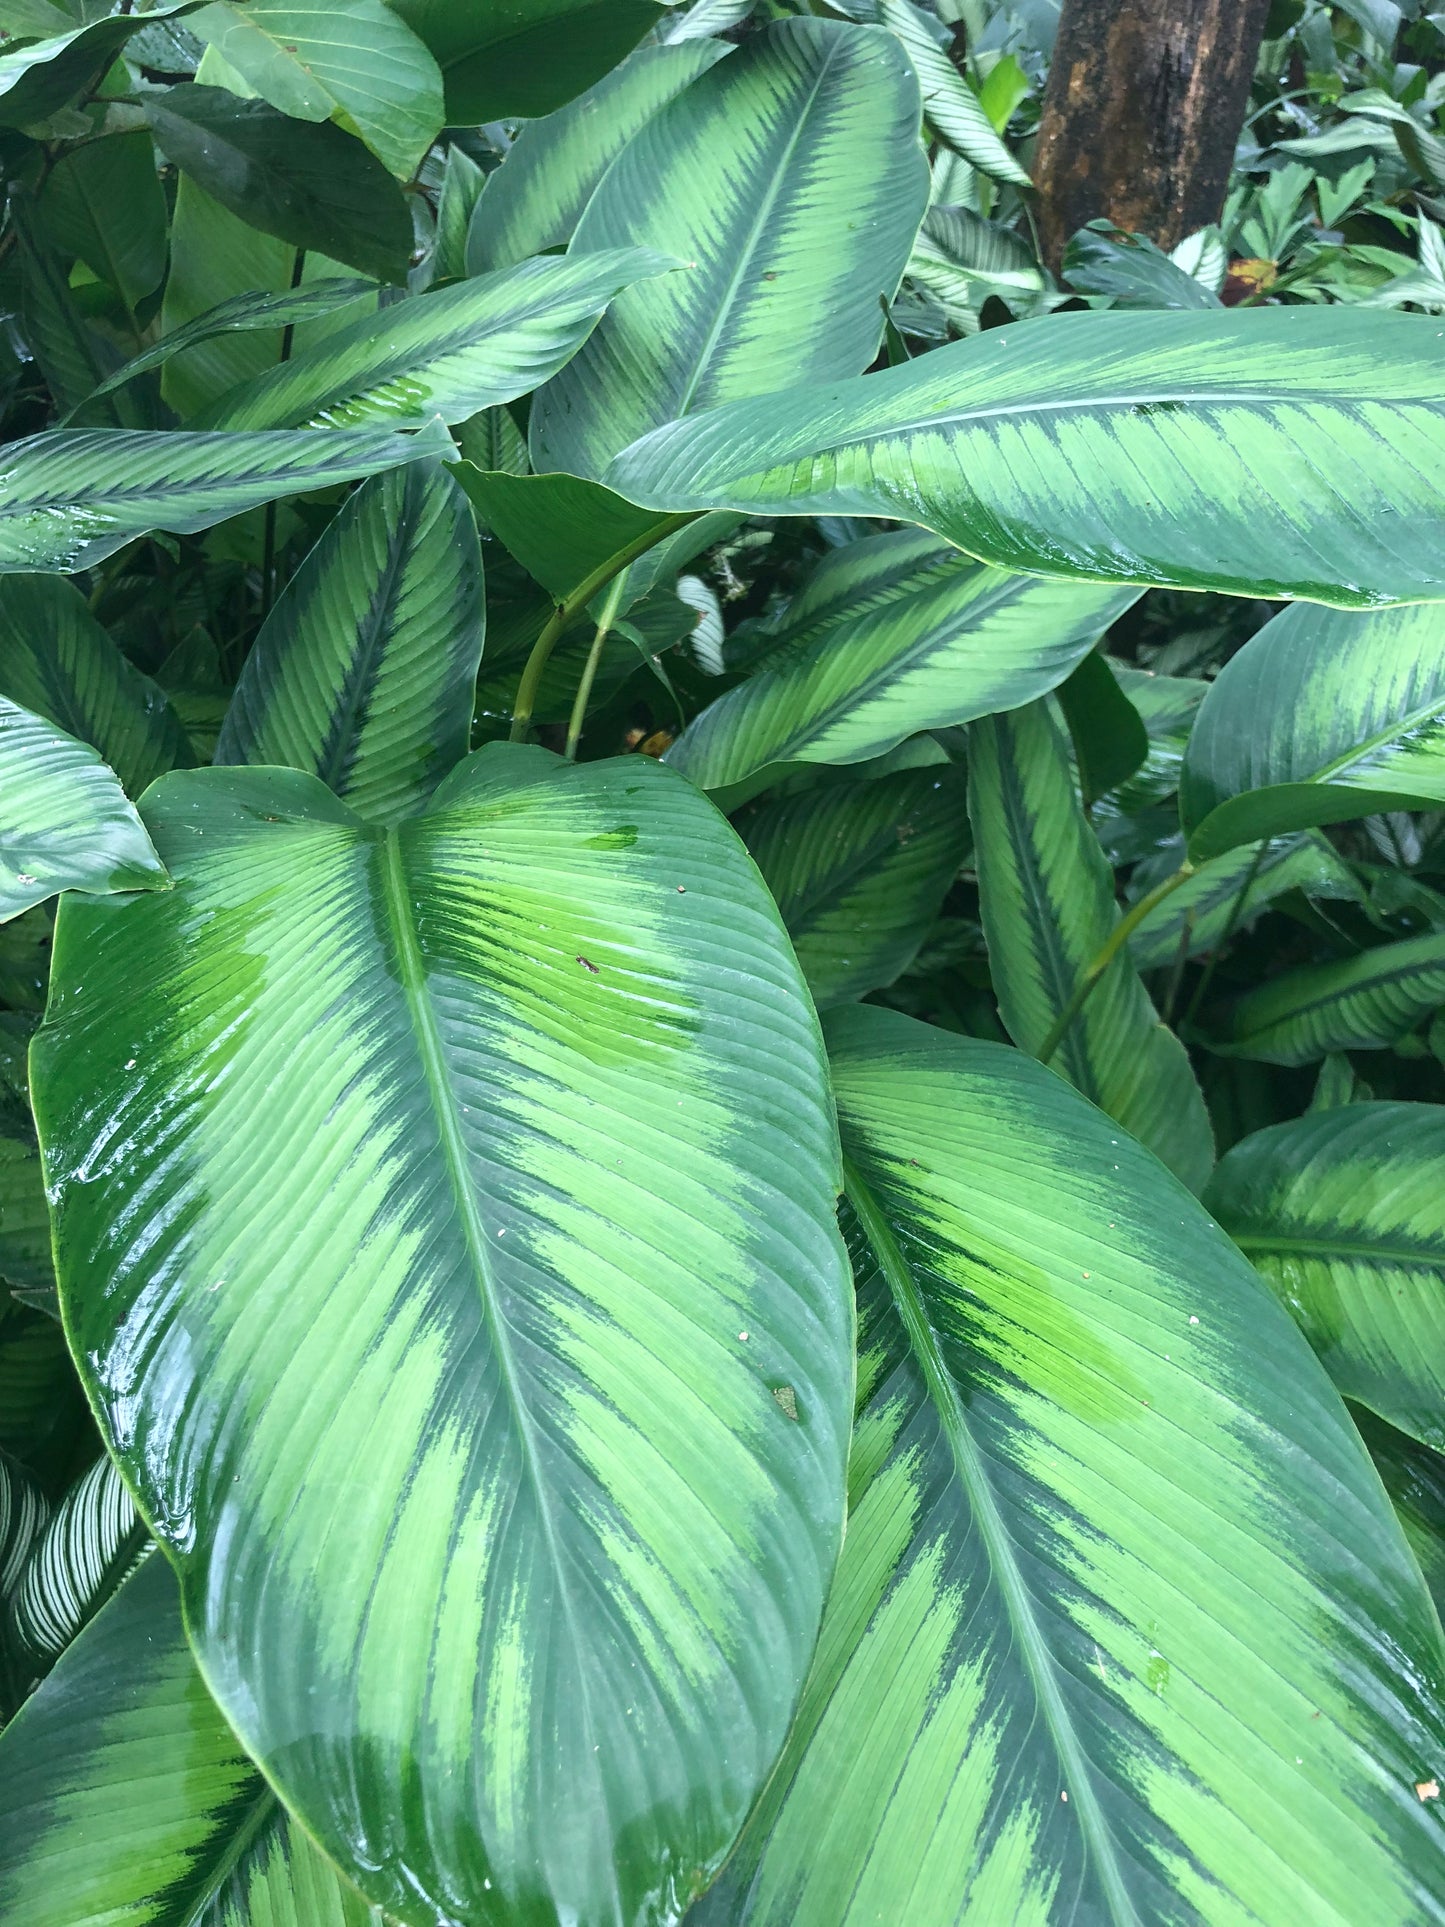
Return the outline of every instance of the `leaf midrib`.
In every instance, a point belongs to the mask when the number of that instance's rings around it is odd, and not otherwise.
[[[1231,1234],[1234,1243],[1245,1253],[1331,1257],[1356,1259],[1382,1266],[1396,1266],[1402,1269],[1420,1268],[1445,1272],[1445,1250],[1433,1252],[1423,1247],[1395,1247],[1382,1243],[1361,1243],[1325,1237],[1303,1237],[1290,1234],[1267,1235]]]
[[[992,1577],[1002,1594],[1023,1663],[1035,1690],[1036,1703],[1058,1754],[1069,1796],[1116,1927],[1142,1927],[1126,1888],[1116,1847],[1096,1795],[1089,1767],[1060,1692],[1056,1665],[1039,1627],[1029,1589],[1017,1562],[1011,1538],[970,1431],[959,1394],[945,1363],[921,1294],[887,1218],[846,1148],[843,1157],[845,1190],[879,1264],[940,1423],[985,1548]]]

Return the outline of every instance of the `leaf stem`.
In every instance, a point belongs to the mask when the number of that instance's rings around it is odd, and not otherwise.
[[[263,553],[261,579],[261,620],[266,621],[274,602],[275,592],[276,503],[274,499],[266,504],[263,527]],[[298,248],[295,252],[289,288],[294,291],[300,286],[306,261],[306,250]],[[291,358],[294,324],[288,323],[283,330],[278,360],[284,364]]]
[[[1048,1064],[1073,1023],[1084,1007],[1095,986],[1133,932],[1156,906],[1196,874],[1196,866],[1186,861],[1179,869],[1142,897],[1121,917],[1109,937],[1084,970],[1068,1000],[1046,1036],[1037,1054],[1039,1062]]]
[[[575,759],[589,700],[607,637],[617,619],[628,574],[624,570],[615,577],[603,607],[574,701],[569,721],[564,755],[569,762]]]
[[[553,613],[541,631],[523,669],[517,690],[509,736],[510,741],[524,741],[531,722],[543,671],[561,635],[577,614],[604,588],[627,567],[662,540],[695,519],[694,511],[667,516],[643,535],[613,554],[555,605]]]

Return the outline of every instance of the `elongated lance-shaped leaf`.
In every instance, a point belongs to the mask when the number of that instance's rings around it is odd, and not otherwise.
[[[443,1918],[527,1918],[590,1927],[678,1912],[719,1863],[781,1745],[810,1655],[840,1533],[852,1358],[846,1263],[836,1229],[837,1145],[817,1023],[776,911],[735,835],[691,785],[643,757],[571,766],[541,750],[499,744],[461,764],[420,815],[389,831],[365,824],[312,777],[270,769],[173,774],[147,793],[146,817],[176,880],[165,915],[91,918],[69,898],[57,923],[53,1026],[32,1045],[33,1098],[56,1219],[65,1314],[107,1437],[182,1576],[189,1634],[218,1701],[300,1820],[376,1902],[421,1927]]]
[[[1271,903],[1292,890],[1327,898],[1357,900],[1364,894],[1348,865],[1322,836],[1284,836],[1266,845],[1248,845],[1212,860],[1162,900],[1140,922],[1129,936],[1129,951],[1140,969],[1169,968],[1182,956],[1193,957],[1248,929]]]
[[[982,104],[953,63],[945,44],[949,36],[936,17],[908,0],[879,0],[878,20],[898,37],[919,80],[924,115],[933,129],[955,151],[990,176],[1021,187],[1031,186],[1030,176],[996,132]]]
[[[29,1470],[0,1450],[0,1604],[8,1599],[37,1537],[43,1530],[50,1509],[41,1488]]]
[[[702,788],[721,788],[771,764],[792,761],[843,763],[868,760],[922,729],[964,723],[1041,697],[1065,678],[1107,626],[1137,598],[1134,590],[1047,582],[982,566],[923,531],[901,530],[848,544],[824,558],[788,615],[757,674],[722,695],[692,722],[667,757]]]
[[[1119,920],[1110,867],[1077,797],[1062,734],[1042,703],[973,724],[969,732],[969,809],[974,834],[981,914],[1000,1014],[1014,1041],[1034,1055],[1042,1049]],[[1160,1019],[1125,948],[1111,959],[1050,1056],[1052,1067],[1148,1146],[1195,1190],[1202,1184],[1213,1162],[1212,1134],[1204,1102],[1183,1045]]]
[[[215,1706],[186,1643],[175,1576],[160,1553],[151,1554],[81,1634],[0,1737],[0,1770],[7,1796],[0,1810],[0,1913],[29,1927],[140,1927],[182,1921],[194,1927],[386,1927],[381,1914],[366,1904],[291,1822]]]
[[[147,16],[139,13],[98,18],[69,32],[39,39],[0,56],[0,125],[16,128],[44,120],[100,79],[130,37],[149,23],[191,12],[198,0],[184,0],[183,4],[157,8]]]
[[[1181,816],[1195,861],[1264,836],[1346,820],[1381,810],[1445,805],[1445,610],[1426,604],[1365,613],[1292,606],[1270,621],[1227,664],[1198,711],[1179,786]]]
[[[641,278],[665,274],[679,263],[654,251],[633,248],[569,258],[544,257],[386,307],[340,330],[304,354],[279,364],[238,387],[196,418],[198,426],[231,430],[350,426],[374,422],[411,427],[437,416],[452,423],[534,389],[578,351],[612,297]]]
[[[1445,1457],[1378,1419],[1371,1412],[1355,1406],[1352,1412],[1392,1503],[1439,1613],[1445,1614]]]
[[[924,524],[985,561],[1042,574],[1313,599],[1345,607],[1445,597],[1445,350],[1435,326],[1423,318],[1320,307],[1199,313],[1069,314],[990,331],[874,376],[736,404],[655,430],[620,455],[601,479],[639,505],[672,509],[731,507],[753,513],[886,515]]]
[[[14,1667],[33,1681],[44,1675],[84,1625],[103,1606],[152,1542],[116,1466],[104,1455],[74,1482],[36,1539],[5,1598],[3,1642]]]
[[[1378,947],[1339,961],[1294,969],[1242,995],[1229,1011],[1223,1028],[1210,1038],[1210,1048],[1219,1053],[1287,1065],[1309,1064],[1334,1051],[1390,1047],[1445,1002],[1445,933],[1431,933]]]
[[[367,819],[390,823],[419,809],[446,772],[466,754],[485,620],[481,554],[472,514],[462,490],[442,468],[419,463],[374,479],[353,495],[307,558],[266,620],[245,665],[216,747],[215,762],[284,765],[314,774]]]
[[[361,478],[417,459],[454,453],[444,429],[438,424],[412,436],[372,428],[348,432],[209,434],[66,430],[50,432],[8,446],[0,476],[0,572],[77,571],[94,565],[137,536],[158,528],[177,534],[198,531],[274,499]]]
[[[471,219],[487,176],[477,162],[457,143],[447,143],[441,185],[437,196],[435,236],[430,267],[435,279],[461,278],[466,272],[466,241]],[[523,255],[539,251],[528,248]]]
[[[0,828],[0,921],[6,920],[67,888],[104,892],[150,888],[165,881],[165,873],[141,822],[114,773],[94,750],[0,695],[0,796],[4,796]]]
[[[58,1316],[45,1191],[37,1149],[32,1140],[7,1134],[0,1135],[0,1280],[15,1298]]]
[[[613,160],[658,110],[732,49],[711,39],[693,39],[670,46],[640,48],[575,101],[523,127],[507,153],[504,164],[490,172],[471,218],[466,243],[466,272],[475,275],[509,266],[527,257],[569,243],[586,204]]]
[[[1210,1179],[1203,1200],[1292,1311],[1340,1391],[1436,1449],[1445,1449],[1445,1194],[1440,1179],[1445,1150],[1445,1111],[1436,1105],[1369,1101],[1327,1109],[1254,1133],[1232,1148]]]
[[[0,577],[0,693],[96,750],[115,772],[129,796],[138,796],[160,773],[195,761],[183,729],[160,686],[132,666],[91,612],[84,594],[73,584],[58,576],[18,574]]]
[[[1445,1917],[1445,1829],[1415,1788],[1434,1779],[1445,1745],[1437,1622],[1413,1560],[1343,1406],[1291,1323],[1192,1197],[1141,1147],[1022,1054],[862,1007],[826,1019],[848,1166],[860,1318],[860,1380],[847,1541],[810,1681],[784,1758],[719,1887],[693,1918],[707,1927],[861,1927],[881,1920],[969,1927],[1310,1922],[1312,1927],[1420,1927]]]
[[[750,850],[779,908],[818,1008],[856,999],[895,980],[915,957],[970,846],[964,772],[952,765],[940,764],[898,772],[870,781],[842,783],[762,805],[743,825]]]
[[[878,29],[819,19],[793,19],[761,30],[656,114],[618,156],[587,206],[571,244],[574,254],[633,245],[659,249],[687,261],[690,271],[635,288],[618,300],[586,350],[534,400],[530,426],[533,466],[599,478],[608,461],[636,437],[670,419],[792,383],[807,384],[861,371],[877,352],[885,301],[896,291],[927,197],[927,168],[917,137],[919,100],[916,82],[896,41]]]

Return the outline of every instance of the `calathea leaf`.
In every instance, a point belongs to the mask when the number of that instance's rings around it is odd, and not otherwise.
[[[1078,800],[1062,735],[1043,702],[972,724],[969,731],[969,810],[973,828],[981,913],[1001,1017],[1015,1043],[1035,1056],[1050,1043],[1118,921],[1111,870]],[[1195,1190],[1202,1184],[1213,1162],[1213,1134],[1185,1048],[1160,1020],[1125,948],[1110,961],[1049,1052],[1052,1067],[1150,1148]]]
[[[272,1927],[284,1921],[330,1927],[384,1927],[382,1916],[364,1902],[291,1822],[217,1710],[186,1643],[175,1576],[161,1555],[153,1553],[88,1625],[0,1737],[0,1769],[8,1795],[0,1814],[0,1910],[30,1927],[113,1927],[117,1923],[184,1921],[198,1927]]]
[[[150,888],[165,880],[165,872],[136,813],[114,773],[94,750],[0,695],[0,793],[5,797],[5,816],[0,828],[0,920],[8,919],[65,889],[108,891]]]
[[[473,275],[506,267],[548,249],[568,244],[586,204],[613,160],[658,110],[731,50],[726,43],[698,38],[672,46],[640,48],[575,101],[523,127],[507,153],[505,163],[488,175],[470,222],[466,243],[466,271]]]
[[[1297,604],[1269,621],[1225,666],[1199,710],[1181,775],[1180,810],[1195,861],[1267,835],[1340,821],[1382,810],[1445,804],[1445,612],[1429,603],[1366,613],[1344,612]]]
[[[1439,1178],[1445,1151],[1445,1110],[1430,1104],[1369,1102],[1322,1110],[1250,1135],[1229,1151],[1209,1181],[1203,1200],[1298,1320],[1339,1390],[1431,1446],[1445,1449],[1445,1200]]]
[[[1096,651],[1087,653],[1057,688],[1057,702],[1068,730],[1083,802],[1088,806],[1135,775],[1147,760],[1149,741],[1143,720],[1121,688],[1110,663]]]
[[[280,597],[252,647],[222,729],[215,762],[283,765],[315,774],[367,819],[391,823],[419,808],[449,769],[466,754],[485,620],[481,555],[471,511],[460,488],[441,467],[418,463],[369,481],[351,497]]]
[[[24,1466],[0,1450],[0,1603],[8,1599],[35,1541],[45,1525],[49,1507],[39,1484]]]
[[[419,815],[389,831],[366,824],[311,776],[268,769],[176,773],[147,792],[145,818],[176,882],[158,916],[138,897],[103,923],[68,898],[57,927],[52,1026],[32,1046],[34,1101],[56,1220],[65,1313],[109,1442],[181,1572],[190,1638],[221,1706],[296,1814],[374,1900],[420,1927],[447,1916],[609,1923],[678,1912],[719,1863],[781,1745],[809,1657],[840,1532],[852,1355],[833,1118],[816,1021],[776,911],[733,833],[686,781],[644,758],[572,766],[539,750],[497,744],[462,763]]]
[[[102,1457],[75,1482],[37,1536],[10,1588],[0,1592],[5,1599],[4,1643],[17,1670],[38,1680],[108,1598],[152,1542],[119,1473],[108,1457]]]
[[[693,1917],[701,1927],[858,1927],[884,1919],[999,1927],[1004,1923],[1288,1922],[1416,1927],[1444,1914],[1440,1814],[1414,1790],[1435,1778],[1445,1747],[1437,1623],[1419,1574],[1343,1406],[1288,1319],[1192,1197],[1134,1142],[1023,1054],[864,1006],[826,1019],[845,1148],[860,1318],[860,1376],[848,1536],[811,1676],[785,1755],[719,1886]]]
[[[1445,597],[1445,368],[1434,329],[1415,318],[1330,307],[1054,316],[954,343],[898,368],[800,393],[743,401],[656,429],[615,459],[602,479],[627,498],[656,509],[733,508],[753,513],[893,515],[926,525],[968,552],[1002,566],[1043,574],[1312,599],[1348,607]]]
[[[467,235],[476,206],[487,177],[481,168],[459,144],[448,143],[441,186],[437,199],[436,230],[430,269],[435,279],[459,278],[467,272],[466,255]],[[537,249],[525,249],[523,256],[541,251]]]
[[[369,427],[348,432],[208,434],[65,430],[38,435],[10,445],[0,487],[0,573],[79,570],[93,566],[137,535],[159,528],[180,534],[206,528],[276,498],[361,478],[417,459],[454,452],[439,423],[411,436]]]
[[[149,14],[112,14],[50,38],[39,39],[0,56],[0,125],[17,128],[46,119],[100,79],[130,37],[145,25],[191,11],[197,0],[186,0],[185,4],[157,8]]]
[[[1292,890],[1312,896],[1358,900],[1362,892],[1350,869],[1323,837],[1304,835],[1278,838],[1267,845],[1248,845],[1211,860],[1150,910],[1129,936],[1129,951],[1140,969],[1169,968],[1182,956],[1193,957],[1248,929],[1271,903]]]
[[[667,757],[702,788],[723,788],[770,764],[793,761],[856,762],[884,753],[911,734],[1021,705],[1055,687],[1137,595],[1126,589],[1064,585],[983,567],[923,531],[902,530],[850,542],[824,558],[790,608],[757,673],[725,693],[695,718]]]
[[[608,73],[666,11],[664,0],[496,0],[482,8],[467,0],[396,0],[395,9],[432,51],[444,71],[448,124],[457,125],[547,114]]]
[[[1439,1612],[1445,1612],[1445,1457],[1376,1418],[1371,1412],[1355,1408],[1355,1418]]]
[[[531,390],[578,351],[612,297],[638,279],[665,274],[678,263],[651,250],[628,249],[569,258],[537,258],[493,276],[476,278],[387,307],[340,330],[313,348],[253,378],[196,417],[196,426],[231,430],[349,426],[371,422],[411,427],[437,416],[452,422]]]
[[[1233,1005],[1221,1030],[1210,1037],[1210,1048],[1219,1053],[1287,1065],[1310,1063],[1333,1051],[1391,1047],[1425,1017],[1445,1003],[1445,933],[1435,932],[1374,948],[1343,960],[1293,969],[1245,993]]]
[[[628,291],[575,363],[534,400],[530,427],[533,467],[599,478],[610,458],[645,431],[676,417],[773,388],[812,383],[867,367],[881,337],[884,301],[895,291],[927,199],[927,168],[916,137],[919,104],[916,83],[897,44],[880,30],[820,19],[793,19],[758,32],[654,115],[618,156],[585,209],[572,242],[572,253],[636,246],[659,249],[690,264],[687,272]]]
[[[743,825],[749,846],[782,915],[818,1007],[854,1000],[895,980],[914,958],[969,848],[965,774],[953,765],[942,763],[866,780],[834,784],[760,806]]]
[[[949,36],[936,17],[908,0],[879,0],[878,18],[898,37],[919,80],[924,114],[933,130],[953,149],[991,177],[1023,187],[1031,186],[1030,176],[1004,144],[980,102],[950,58],[946,46]]]

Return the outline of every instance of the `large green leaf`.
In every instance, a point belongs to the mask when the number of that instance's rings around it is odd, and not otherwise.
[[[105,892],[152,888],[166,876],[134,808],[126,797],[114,772],[89,745],[80,742],[0,695],[0,795],[4,800],[0,828],[0,921],[8,919],[67,888]]]
[[[629,249],[570,258],[537,257],[495,275],[465,281],[365,315],[308,351],[258,375],[201,413],[195,425],[232,431],[383,423],[413,427],[439,415],[449,423],[532,390],[578,351],[612,297],[641,278],[665,274],[678,263],[647,249]]]
[[[610,1924],[676,1913],[717,1867],[783,1740],[811,1650],[840,1532],[852,1355],[845,1261],[836,1229],[837,1147],[817,1023],[773,904],[732,831],[686,781],[644,758],[572,766],[538,749],[496,745],[460,765],[421,815],[389,831],[365,824],[310,776],[273,770],[182,772],[147,793],[146,819],[176,882],[162,912],[97,919],[72,897],[57,922],[53,1023],[31,1047],[34,1088],[68,1325],[108,1438],[181,1572],[191,1639],[218,1700],[289,1805],[376,1901],[422,1927],[446,1917]]]
[[[615,459],[603,480],[647,507],[896,516],[926,525],[967,551],[1005,567],[1087,579],[1308,597],[1346,607],[1445,597],[1445,351],[1432,320],[1331,307],[1262,308],[1211,313],[1068,314],[989,331],[884,372],[810,391],[743,402],[655,430]]]
[[[660,249],[689,263],[689,271],[632,290],[618,300],[586,350],[534,402],[531,421],[533,467],[596,477],[623,446],[665,421],[764,390],[858,372],[871,360],[926,202],[928,173],[917,137],[917,85],[897,44],[880,30],[836,21],[796,18],[758,32],[653,116],[609,168],[576,228],[573,253],[632,246]]]
[[[186,1644],[175,1577],[162,1556],[153,1553],[102,1609],[0,1737],[0,1769],[7,1795],[0,1812],[0,1915],[29,1927],[381,1927],[383,1918],[352,1890],[289,1820],[211,1700]]]
[[[1349,867],[1323,837],[1294,835],[1280,838],[1268,845],[1248,845],[1213,860],[1155,905],[1129,936],[1129,949],[1140,969],[1168,968],[1182,956],[1191,957],[1215,948],[1228,937],[1244,931],[1277,899],[1292,891],[1330,898],[1358,898],[1363,894]]]
[[[57,1314],[57,1307],[46,1197],[38,1153],[31,1132],[13,1135],[7,1130],[0,1134],[0,1279],[20,1302]]]
[[[145,127],[86,141],[62,151],[49,175],[39,201],[38,218],[49,242],[64,253],[77,256],[120,295],[130,312],[161,283],[167,260],[167,205],[157,172],[155,148]]]
[[[1179,807],[1195,861],[1262,837],[1403,807],[1445,804],[1445,611],[1426,603],[1362,614],[1298,605],[1273,618],[1225,666],[1199,710],[1183,765]]]
[[[863,1007],[827,1019],[854,1214],[861,1350],[849,1530],[812,1675],[784,1759],[698,1927],[1052,1927],[1178,1923],[1180,1927],[1420,1927],[1445,1917],[1445,1837],[1437,1804],[1416,1797],[1445,1757],[1438,1625],[1415,1566],[1342,1404],[1286,1317],[1194,1200],[1141,1148],[1022,1054]]]
[[[1063,736],[1042,702],[972,724],[969,733],[969,797],[982,916],[993,982],[1004,1024],[1020,1048],[1037,1055],[1051,1036],[1118,922],[1112,872],[1076,794]],[[1212,1133],[1202,1097],[1183,1045],[1160,1020],[1125,947],[1113,956],[1051,1054],[1052,1067],[1144,1143],[1196,1190],[1213,1164]]]
[[[131,796],[137,796],[160,774],[193,761],[179,722],[160,687],[133,667],[92,614],[86,598],[74,584],[58,576],[17,574],[0,577],[0,693],[98,751]]]
[[[725,43],[699,38],[672,46],[640,48],[577,100],[522,128],[501,166],[488,175],[470,222],[466,244],[466,269],[472,275],[509,266],[529,256],[569,243],[589,198],[614,159],[656,112],[731,50]]]
[[[285,115],[312,123],[337,118],[357,133],[394,175],[410,178],[438,133],[445,117],[440,70],[427,48],[383,0],[346,0],[344,5],[290,4],[287,0],[215,0],[190,18],[188,28],[207,42],[256,93]]]
[[[670,519],[634,507],[599,484],[564,474],[524,475],[482,470],[468,461],[457,465],[455,473],[485,526],[552,597],[561,602],[621,554],[644,550],[650,537],[661,539]]]
[[[1288,1065],[1310,1063],[1333,1051],[1390,1047],[1445,1002],[1445,933],[1433,932],[1372,949],[1339,961],[1293,969],[1243,994],[1231,1008],[1222,1032],[1210,1039],[1212,1049],[1224,1054]]]
[[[1370,1414],[1357,1408],[1354,1415],[1439,1612],[1445,1615],[1445,1458]]]
[[[103,1606],[152,1541],[112,1460],[103,1455],[74,1483],[36,1537],[10,1587],[0,1591],[6,1603],[3,1640],[13,1665],[28,1683],[43,1676],[91,1617]]]
[[[666,10],[660,0],[486,0],[392,0],[393,8],[431,50],[444,72],[448,124],[463,125],[505,118],[542,116],[565,103],[612,69]]]
[[[1129,590],[1052,583],[980,566],[924,531],[902,530],[854,541],[827,555],[791,606],[758,672],[720,697],[697,716],[669,753],[669,760],[703,788],[722,788],[770,764],[795,760],[843,763],[868,760],[920,730],[965,722],[1030,701],[1056,686],[1137,595]]]
[[[298,571],[263,626],[248,657],[220,735],[215,762],[285,765],[315,774],[365,818],[390,823],[418,809],[450,768],[466,754],[485,619],[481,557],[473,516],[460,488],[443,469],[418,463],[373,479],[354,494]]]
[[[76,96],[98,83],[130,37],[145,25],[191,11],[197,0],[183,0],[183,4],[158,7],[148,15],[139,13],[115,14],[92,20],[53,37],[35,40],[0,56],[0,127],[22,127],[48,118]]]
[[[744,825],[749,848],[781,912],[818,1007],[857,999],[897,978],[913,960],[967,852],[970,841],[964,772],[949,764],[900,771],[871,781],[841,783],[761,806]]]
[[[372,427],[350,431],[191,434],[69,430],[41,434],[9,445],[0,486],[0,573],[88,569],[137,536],[158,528],[179,534],[203,529],[284,495],[309,491],[381,472],[413,460],[455,452],[445,430],[438,423],[410,436]]]
[[[919,80],[924,114],[933,130],[955,151],[992,177],[1024,188],[1032,185],[1027,170],[1013,157],[992,124],[982,104],[955,65],[948,44],[952,36],[936,16],[908,0],[878,0],[878,19],[898,37]]]
[[[1440,1182],[1445,1150],[1445,1109],[1431,1104],[1367,1102],[1318,1111],[1250,1135],[1226,1153],[1207,1186],[1203,1200],[1295,1316],[1340,1391],[1432,1446],[1445,1449],[1445,1189]]]

